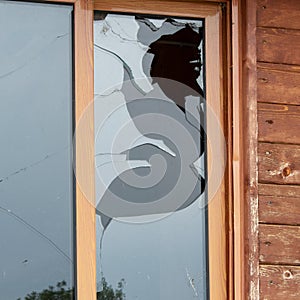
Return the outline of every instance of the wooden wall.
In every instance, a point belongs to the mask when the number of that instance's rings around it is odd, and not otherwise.
[[[260,299],[270,299],[279,300],[300,299],[300,0],[257,0],[257,89],[258,111],[258,122],[259,190],[259,234],[260,286]]]

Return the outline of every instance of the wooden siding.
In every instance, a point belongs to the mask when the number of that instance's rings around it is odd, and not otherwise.
[[[296,30],[292,30],[279,28],[261,28],[257,27],[257,59],[260,61],[276,63],[283,64],[300,64],[300,56],[296,54],[300,47],[300,31]]]
[[[296,265],[300,265],[300,227],[298,226],[277,225],[269,224],[262,224],[259,226],[260,248],[260,261],[264,263],[271,264],[281,264]]]
[[[260,270],[261,295],[262,295],[261,299],[266,300],[288,300],[299,299],[300,279],[300,267],[284,265],[261,265]]]
[[[258,63],[257,77],[258,93],[257,97],[259,102],[275,103],[296,105],[300,105],[300,95],[299,91],[300,81],[300,66],[295,65],[278,65],[267,63]]]
[[[300,1],[296,0],[293,1],[289,0],[288,1],[284,0],[257,0],[257,25],[260,27],[270,27],[281,28],[300,29],[300,17],[299,19],[300,11]]]
[[[272,224],[293,225],[300,225],[300,186],[294,185],[290,185],[280,186],[280,188],[275,184],[259,184],[259,217],[260,223]]]
[[[259,181],[262,183],[290,184],[300,184],[300,150],[298,145],[281,144],[267,143],[259,143],[258,151],[259,161]],[[276,186],[275,189],[281,188],[280,186]]]
[[[300,144],[299,124],[300,124],[300,106],[292,105],[275,104],[263,103],[258,103],[258,114],[259,136],[259,141],[265,142],[278,143],[288,143],[293,144],[295,143]]]
[[[277,299],[299,299],[300,295],[300,0],[257,0],[257,81],[258,123],[259,199],[259,221],[260,299]]]

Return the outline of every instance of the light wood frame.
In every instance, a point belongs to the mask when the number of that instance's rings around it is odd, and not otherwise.
[[[81,129],[84,134],[80,134],[80,139],[76,141],[76,247],[76,296],[78,300],[96,299],[96,228],[95,224],[96,216],[95,211],[94,164],[94,122],[93,109],[87,109],[89,105],[93,105],[94,95],[94,61],[93,32],[93,2],[88,0],[77,0],[74,4],[74,54],[75,76],[75,123],[76,129],[84,112],[88,122],[81,122]],[[81,189],[82,184],[85,187],[83,192]]]
[[[75,220],[76,236],[76,249],[75,254],[76,258],[75,287],[76,299],[81,300],[96,300],[96,228],[95,223],[96,217],[95,213],[94,160],[94,122],[93,109],[87,109],[93,105],[94,95],[94,59],[93,36],[93,20],[94,16],[93,5],[93,1],[89,0],[60,0],[59,3],[64,3],[73,4],[73,22],[74,30],[73,39],[74,45],[73,54],[74,70],[75,114],[75,132],[76,138],[75,149],[76,197],[75,206],[76,216]],[[58,3],[55,0],[45,1],[49,2]]]

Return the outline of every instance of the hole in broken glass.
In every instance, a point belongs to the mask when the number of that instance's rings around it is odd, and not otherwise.
[[[150,138],[148,133],[141,131],[142,124],[137,118],[149,108],[149,99],[145,99],[145,95],[150,95],[153,90],[158,89],[159,93],[171,101],[167,103],[161,101],[158,107],[169,105],[166,109],[171,117],[178,120],[182,115],[178,117],[178,109],[171,107],[170,103],[175,104],[185,115],[185,120],[200,132],[200,142],[195,138],[201,145],[198,155],[198,159],[191,162],[190,167],[199,178],[204,178],[203,158],[201,158],[204,148],[205,133],[200,123],[204,121],[203,78],[202,66],[203,54],[201,50],[203,42],[203,32],[202,21],[187,22],[182,20],[172,19],[151,19],[140,17],[108,14],[100,12],[95,12],[95,65],[103,65],[104,60],[109,67],[110,73],[103,72],[103,68],[96,69],[95,76],[95,94],[99,96],[102,114],[94,114],[102,121],[115,115],[114,126],[110,126],[106,135],[104,128],[98,135],[98,139],[108,141],[108,134],[116,140],[117,133],[112,132],[113,127],[117,130],[129,122],[133,122],[131,130],[125,131],[126,140],[129,134],[135,142],[129,141],[118,148],[112,151],[112,141],[107,143],[108,147],[102,147],[98,151],[96,143],[96,158],[98,171],[101,177],[101,168],[107,167],[108,161],[113,160],[120,166],[119,171],[111,171],[112,175],[105,188],[113,191],[113,185],[120,186],[120,182],[113,182],[119,180],[122,173],[134,169],[142,176],[143,172],[137,168],[141,168],[147,173],[147,168],[152,167],[149,163],[149,158],[141,158],[134,163],[126,164],[128,157],[123,153],[146,152],[140,147],[156,147],[170,155],[175,156],[172,147],[168,147],[168,142],[158,138]],[[187,87],[175,88],[174,83],[181,83]],[[104,198],[103,192],[98,198],[98,202]],[[102,108],[106,105],[111,107],[106,111]],[[131,82],[124,87],[124,83],[127,79]],[[136,96],[135,92],[139,92],[143,97]],[[139,99],[137,101],[131,101],[130,97]],[[106,123],[113,124],[113,119]],[[152,107],[158,104],[153,101]],[[157,110],[149,109],[158,114]],[[164,159],[170,159],[167,154]],[[111,168],[116,169],[112,163]]]

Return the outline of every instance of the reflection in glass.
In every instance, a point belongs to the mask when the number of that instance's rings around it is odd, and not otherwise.
[[[0,153],[0,300],[33,299],[34,292],[42,297],[43,290],[48,291],[48,299],[54,299],[55,295],[63,295],[65,299],[73,299],[73,212],[72,135],[72,6],[5,1],[0,1],[0,131],[1,142]]]
[[[97,239],[97,281],[98,299],[104,299],[103,294],[109,284],[113,289],[121,281],[122,293],[126,294],[126,299],[161,300],[207,299],[208,270],[207,265],[207,227],[205,205],[205,115],[203,55],[204,31],[203,20],[189,20],[177,18],[158,18],[95,12],[94,32],[95,84],[95,131]]]

